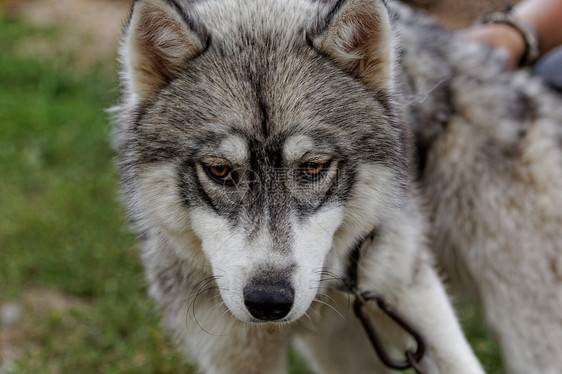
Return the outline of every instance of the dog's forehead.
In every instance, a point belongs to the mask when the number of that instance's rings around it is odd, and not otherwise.
[[[172,125],[183,130],[182,138],[207,139],[210,132],[220,134],[209,141],[215,143],[226,134],[237,131],[264,144],[278,144],[277,151],[281,152],[284,139],[293,134],[331,134],[336,141],[345,139],[347,143],[359,141],[366,145],[365,137],[388,133],[388,121],[384,110],[376,98],[377,92],[337,67],[331,60],[319,53],[307,42],[305,32],[317,15],[319,2],[297,1],[242,0],[237,4],[212,0],[196,4],[199,21],[208,28],[211,36],[208,49],[187,65],[183,74],[169,84],[152,104],[157,121],[166,126]],[[295,11],[295,7],[301,7],[301,12]]]
[[[302,45],[286,48],[276,45],[263,49],[255,47],[240,53],[225,54],[217,47],[211,46],[208,51],[191,64],[189,71],[169,88],[175,92],[163,99],[178,101],[177,109],[189,109],[189,121],[196,121],[192,124],[199,127],[212,122],[217,128],[222,126],[239,129],[265,139],[287,132],[306,132],[313,128],[323,127],[342,130],[351,129],[350,123],[370,123],[381,111],[374,92],[360,82],[339,69],[303,41]]]
[[[320,113],[325,116],[333,110],[326,102],[336,104],[340,99],[355,102],[341,92],[347,89],[356,97],[362,91],[359,84],[312,48],[306,35],[312,24],[317,21],[319,9],[326,5],[316,1],[289,0],[285,1],[259,0],[219,1],[212,0],[197,4],[196,9],[200,23],[209,30],[210,38],[209,48],[194,65],[203,67],[192,72],[198,77],[198,90],[204,90],[211,97],[202,99],[223,107],[217,114],[230,117],[221,120],[254,132],[258,120],[268,136],[301,126],[305,128],[321,119],[316,118]],[[337,111],[341,112],[352,106],[339,103]]]
[[[238,0],[234,1],[214,0],[209,0],[190,4],[190,9],[196,12],[200,21],[211,34],[213,39],[223,41],[234,46],[240,39],[240,33],[251,39],[254,38],[258,39],[264,35],[268,34],[276,37],[275,44],[283,43],[283,39],[290,38],[296,33],[300,33],[313,21],[320,8],[327,6],[316,1],[302,0]]]

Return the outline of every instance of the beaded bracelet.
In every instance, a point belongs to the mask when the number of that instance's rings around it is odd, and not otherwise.
[[[518,20],[512,13],[510,7],[504,12],[495,12],[485,15],[479,22],[479,24],[487,24],[491,23],[504,24],[510,26],[520,33],[524,41],[525,49],[519,62],[519,66],[521,67],[530,65],[535,62],[539,55],[538,35],[532,24]]]

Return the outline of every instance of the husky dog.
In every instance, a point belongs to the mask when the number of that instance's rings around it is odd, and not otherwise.
[[[359,287],[380,293],[425,336],[427,351],[420,364],[429,373],[483,373],[464,337],[437,273],[427,245],[428,231],[438,247],[455,253],[458,258],[468,257],[479,244],[515,263],[504,243],[538,239],[538,233],[560,236],[550,218],[561,217],[553,204],[560,201],[560,153],[543,154],[556,146],[561,130],[540,117],[544,106],[533,99],[533,90],[507,92],[507,107],[493,108],[497,93],[484,83],[500,71],[491,67],[487,74],[455,78],[456,66],[476,66],[488,56],[481,48],[455,49],[451,37],[424,19],[418,20],[407,8],[379,0],[138,0],[134,2],[121,47],[123,100],[116,110],[118,156],[123,195],[133,226],[138,233],[150,294],[160,306],[167,325],[185,351],[205,373],[286,373],[287,346],[295,340],[315,371],[325,373],[390,372],[380,362],[349,307],[349,295],[337,289],[350,263],[350,252],[365,235],[366,227],[375,226],[376,234],[370,245],[362,250],[358,271]],[[415,349],[415,343],[374,306],[368,310],[386,346],[402,352]],[[519,227],[524,213],[538,211],[523,186],[515,196],[509,192],[518,181],[528,186],[547,211],[526,227]],[[533,175],[537,163],[556,174],[552,185],[547,184],[548,174]],[[466,258],[469,277],[482,266],[496,267]],[[423,212],[418,186],[430,201],[430,212]],[[501,209],[511,209],[512,220],[498,222]],[[493,290],[483,296],[512,298],[510,291],[500,295]],[[502,75],[494,80],[505,86],[516,85]],[[531,145],[532,137],[541,137],[546,144]],[[562,266],[539,270],[547,276]],[[523,165],[521,173],[511,168],[512,164]],[[510,309],[522,303],[511,299]],[[516,147],[529,143],[528,152]],[[535,296],[528,304],[544,300]]]

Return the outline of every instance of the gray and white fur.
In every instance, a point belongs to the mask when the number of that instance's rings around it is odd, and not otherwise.
[[[401,5],[369,0],[205,0],[176,2],[172,0],[136,0],[121,45],[123,96],[116,110],[116,141],[123,199],[139,240],[150,293],[160,307],[166,324],[182,348],[204,373],[287,373],[287,346],[293,341],[317,373],[390,372],[379,361],[349,307],[347,294],[336,290],[349,264],[348,254],[370,225],[376,226],[376,237],[362,256],[359,269],[360,287],[381,293],[424,334],[429,349],[421,364],[430,373],[483,373],[464,337],[428,251],[428,236],[441,261],[461,270],[482,301],[488,321],[496,332],[513,373],[523,373],[529,365],[542,365],[542,374],[560,367],[560,340],[551,327],[560,326],[561,236],[562,169],[560,113],[555,100],[536,81],[501,73],[499,60],[483,47],[463,43]],[[401,352],[416,345],[374,307],[370,312],[387,345]],[[528,344],[529,357],[519,352],[519,344]],[[531,304],[541,307],[529,317]]]
[[[408,122],[414,130],[419,154],[420,186],[430,211],[431,225],[431,243],[440,263],[459,290],[471,290],[479,301],[487,324],[500,346],[507,373],[559,373],[562,367],[562,235],[562,98],[523,71],[513,73],[503,72],[504,56],[481,45],[469,43],[436,27],[432,21],[419,17],[407,8],[399,7],[399,16],[405,24],[401,29],[402,64],[408,78],[404,80],[403,106],[408,108]]]

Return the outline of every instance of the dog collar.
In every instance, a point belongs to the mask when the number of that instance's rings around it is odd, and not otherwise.
[[[358,265],[361,258],[361,254],[370,244],[374,238],[376,234],[376,227],[374,224],[366,228],[364,235],[357,241],[353,248],[350,252],[347,270],[344,280],[346,291],[352,292],[352,290],[358,288]]]

